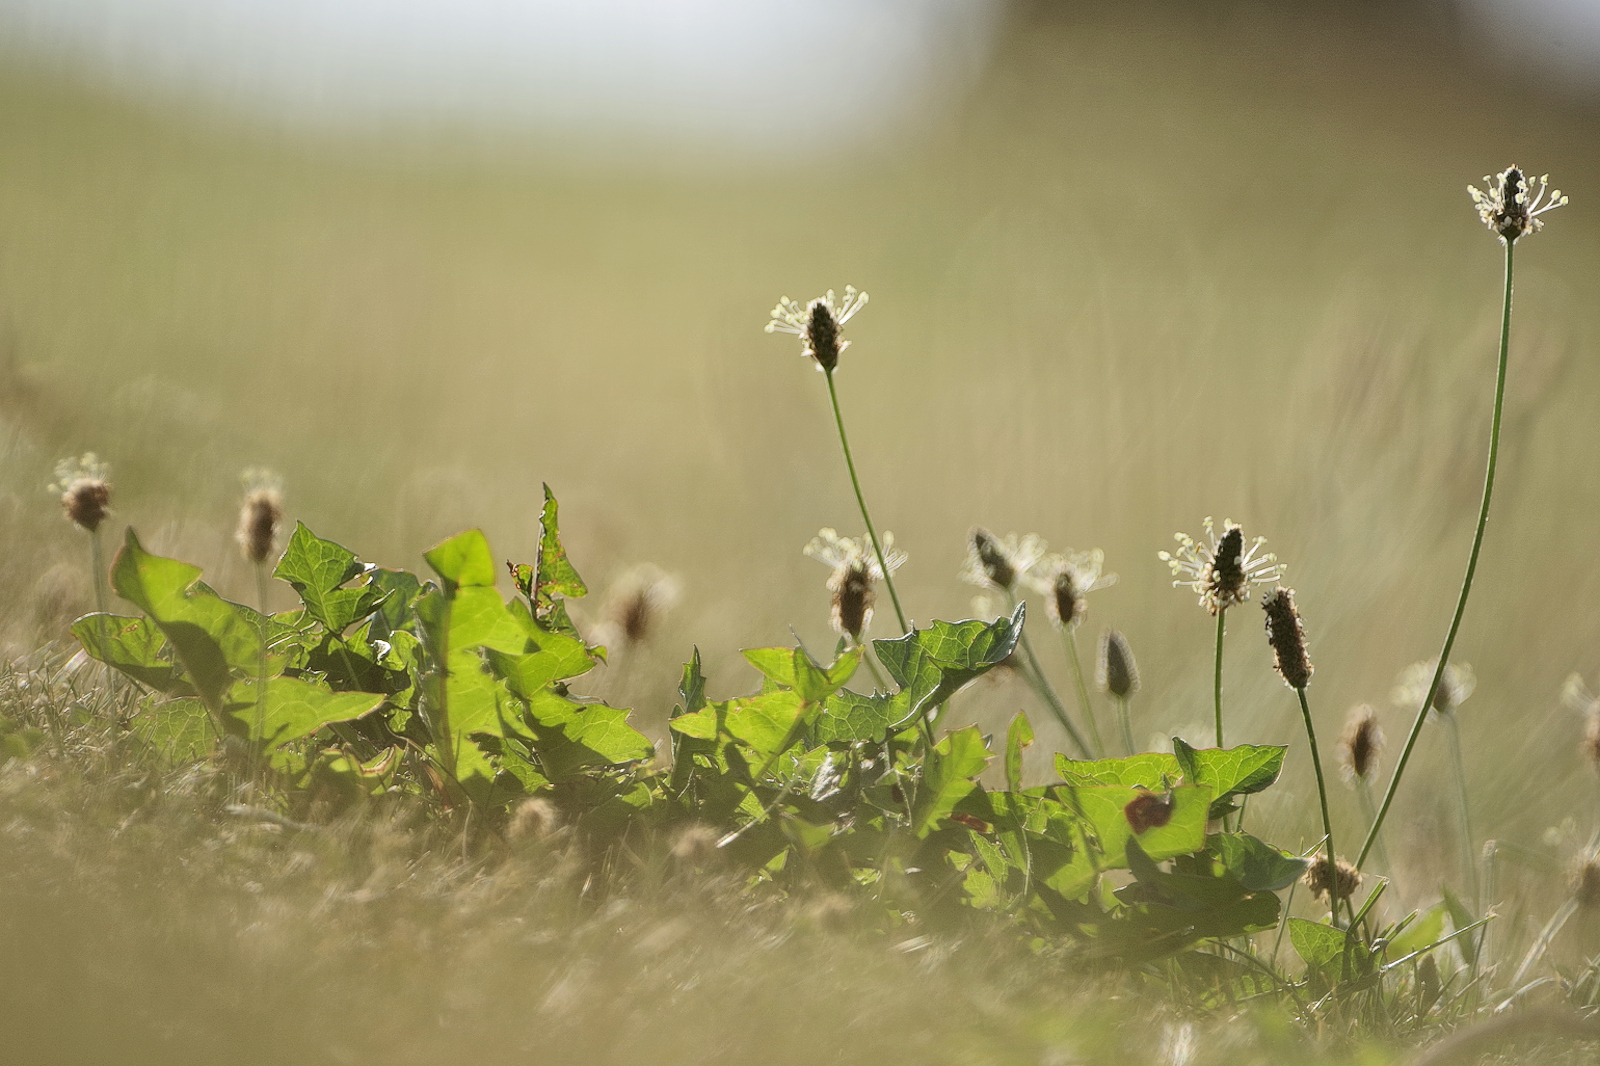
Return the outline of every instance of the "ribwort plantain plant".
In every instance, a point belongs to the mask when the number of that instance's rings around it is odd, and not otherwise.
[[[1482,221],[1495,234],[1504,250],[1504,280],[1499,346],[1487,461],[1478,517],[1456,606],[1430,681],[1419,703],[1383,798],[1356,861],[1360,867],[1375,844],[1429,712],[1442,685],[1469,598],[1487,524],[1498,461],[1509,352],[1516,241],[1543,228],[1544,223],[1540,216],[1569,202],[1559,190],[1550,191],[1547,176],[1537,179],[1537,192],[1520,167],[1512,166],[1498,175],[1484,177],[1485,191],[1469,185],[1468,191]]]

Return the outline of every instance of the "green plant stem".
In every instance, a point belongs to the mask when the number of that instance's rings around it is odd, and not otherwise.
[[[900,603],[895,585],[862,491],[844,426],[832,369],[825,372],[830,400],[839,438],[849,474],[862,516],[895,611],[902,633],[909,632],[910,628]]]
[[[1021,650],[1026,661],[1023,667],[1024,676],[1041,700],[1056,718],[1084,758],[1094,758],[1091,750],[1071,720],[1064,706],[1040,668],[1038,659],[1032,647],[1024,625],[1020,636]],[[1006,595],[1010,611],[1014,614],[1016,609],[1016,600],[1013,592],[1007,588]]]
[[[267,608],[267,578],[265,565],[259,562],[254,564],[259,609],[262,621],[260,636],[261,648],[258,658],[258,668],[255,716],[255,743],[257,747],[256,755],[259,760],[264,753],[265,717],[267,689],[267,670],[270,618]],[[349,664],[346,655],[347,669]]]
[[[109,598],[107,569],[104,562],[102,545],[99,532],[97,528],[89,532],[93,585],[97,611],[100,616],[99,624],[102,642],[109,647]],[[115,670],[105,665],[103,669],[113,701],[118,694],[119,685]]]
[[[1215,739],[1217,748],[1224,748],[1224,738],[1222,702],[1222,677],[1226,608],[1218,609],[1215,642],[1214,685]]]
[[[1375,806],[1370,783],[1364,778],[1357,778],[1357,790],[1362,809],[1363,817],[1370,823],[1375,818]],[[1381,833],[1375,843],[1375,855],[1381,867],[1386,874],[1393,876],[1393,865],[1388,855]]]
[[[1330,882],[1328,886],[1332,918],[1336,918],[1339,900],[1337,889],[1337,870],[1325,781],[1312,719],[1304,688],[1300,687],[1296,691],[1307,734],[1318,791],[1321,814],[1325,832],[1325,844]]]
[[[1487,523],[1498,457],[1508,359],[1514,272],[1514,242],[1506,242],[1503,306],[1497,374],[1487,465],[1478,521],[1456,608],[1428,690],[1419,708],[1378,811],[1356,862],[1358,868],[1365,862],[1391,806],[1405,769],[1437,693],[1457,635],[1471,588]]]
[[[1439,716],[1445,726],[1450,754],[1458,819],[1459,844],[1464,881],[1468,898],[1473,900],[1475,906],[1482,906],[1479,898],[1477,864],[1474,852],[1469,806],[1469,797],[1458,720],[1452,710]]]
[[[1117,702],[1120,728],[1126,757],[1136,754],[1136,747],[1132,731],[1128,696],[1115,697]]]
[[[1073,670],[1076,690],[1081,711],[1087,723],[1096,758],[1105,758],[1106,751],[1091,704],[1076,643],[1076,626],[1067,626],[1062,629],[1063,638]]]

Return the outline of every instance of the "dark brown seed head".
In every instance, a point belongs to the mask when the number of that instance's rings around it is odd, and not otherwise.
[[[1514,166],[1503,173],[1502,197],[1498,203],[1493,225],[1496,232],[1508,241],[1513,241],[1531,229],[1531,217],[1526,203],[1527,185],[1526,178],[1520,168]]]
[[[241,509],[236,537],[246,560],[258,565],[266,561],[274,547],[278,527],[283,516],[281,495],[273,488],[257,488],[248,493]]]
[[[1006,553],[992,533],[980,527],[974,527],[970,534],[971,544],[986,579],[1000,589],[1010,589],[1015,583],[1017,575],[1015,569]]]
[[[1371,780],[1376,773],[1378,760],[1384,746],[1384,737],[1373,708],[1365,704],[1351,708],[1340,743],[1340,747],[1345,773],[1349,780],[1360,779]]]
[[[1125,637],[1118,631],[1108,629],[1102,633],[1099,645],[1096,678],[1099,688],[1120,699],[1125,699],[1139,688],[1139,676],[1135,660]]]
[[[1592,909],[1600,905],[1600,858],[1590,856],[1576,870],[1573,879],[1573,894],[1579,905],[1587,909]]]
[[[90,532],[95,531],[108,514],[111,495],[111,485],[101,478],[84,476],[75,479],[69,484],[62,496],[62,506],[67,517],[78,526]]]
[[[1247,577],[1243,565],[1244,546],[1242,528],[1236,525],[1227,526],[1216,547],[1209,577],[1209,590],[1213,601],[1225,607],[1230,604],[1243,602],[1247,593]]]
[[[1056,574],[1050,587],[1049,607],[1057,623],[1064,628],[1070,628],[1078,624],[1086,610],[1086,600],[1077,586],[1075,573],[1070,566],[1062,566]]]
[[[1298,690],[1306,688],[1311,678],[1313,668],[1306,651],[1303,625],[1294,604],[1293,591],[1281,586],[1263,597],[1263,606],[1266,616],[1266,628],[1268,639],[1274,653],[1276,669],[1291,688]]]
[[[1600,771],[1600,702],[1592,703],[1586,715],[1586,725],[1582,748],[1583,754],[1597,771]]]
[[[1362,883],[1362,875],[1356,867],[1339,858],[1331,867],[1325,851],[1319,853],[1309,866],[1303,878],[1304,882],[1316,897],[1327,898],[1330,892],[1336,892],[1339,899],[1349,899]]]
[[[820,367],[825,371],[831,372],[837,365],[842,348],[840,342],[840,326],[828,301],[819,298],[810,303],[806,337],[810,351]]]
[[[875,598],[875,592],[869,564],[863,560],[835,570],[829,581],[829,588],[832,594],[831,622],[836,632],[848,635],[858,641],[870,622]]]

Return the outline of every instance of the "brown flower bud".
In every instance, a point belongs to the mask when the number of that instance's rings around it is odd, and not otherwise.
[[[1303,625],[1294,604],[1293,591],[1280,586],[1263,598],[1267,635],[1275,657],[1275,667],[1288,685],[1295,690],[1305,689],[1314,670],[1306,651]]]
[[[273,488],[256,488],[248,493],[241,509],[236,539],[246,560],[258,565],[266,561],[274,549],[277,530],[283,516],[281,495]]]

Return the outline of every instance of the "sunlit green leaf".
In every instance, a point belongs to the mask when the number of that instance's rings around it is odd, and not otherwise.
[[[167,642],[159,627],[147,618],[136,618],[105,614],[91,614],[77,620],[70,629],[89,655],[159,692],[166,694],[193,694],[193,689],[182,678],[180,665],[161,657]]]
[[[365,573],[366,568],[352,552],[337,543],[317,537],[302,522],[298,524],[273,575],[291,584],[299,594],[307,612],[335,634],[342,634],[353,622],[370,614],[386,594],[384,589],[369,582],[348,589],[341,586]]]
[[[569,561],[560,540],[558,525],[558,504],[547,483],[544,488],[544,505],[541,513],[535,601],[542,607],[557,597],[581,598],[587,594],[587,588]]]
[[[1197,852],[1205,846],[1205,831],[1211,800],[1210,788],[1202,785],[1182,785],[1171,789],[1170,801],[1165,793],[1155,794],[1140,789],[1120,786],[1071,787],[1058,790],[1089,824],[1095,836],[1101,867],[1107,869],[1127,866],[1126,852],[1128,841],[1136,836],[1145,854],[1155,860]],[[1137,803],[1146,805],[1159,802],[1163,808],[1139,818],[1137,810],[1130,812],[1130,805]]]
[[[1020,791],[1021,787],[1023,764],[1023,750],[1034,742],[1034,733],[1026,714],[1020,710],[1012,721],[1007,734],[1005,765],[1007,785],[1012,792]]]
[[[1230,806],[1228,800],[1234,796],[1259,792],[1276,781],[1280,773],[1287,748],[1283,746],[1243,745],[1227,749],[1195,749],[1179,738],[1173,737],[1175,757],[1181,768],[1186,782],[1210,785],[1214,793],[1215,815],[1220,817]]]
[[[948,735],[928,751],[913,813],[912,827],[917,836],[924,837],[944,818],[954,811],[957,803],[976,788],[975,780],[985,769],[991,756],[977,727],[969,727]]]
[[[1245,833],[1226,833],[1213,835],[1208,842],[1226,868],[1248,891],[1277,891],[1287,887],[1304,873],[1309,863]]]
[[[727,733],[763,756],[776,755],[794,741],[803,705],[799,695],[793,691],[784,690],[728,701],[724,722]]]
[[[145,612],[160,628],[178,656],[198,694],[215,715],[221,713],[225,695],[233,680],[232,670],[252,674],[259,668],[263,648],[260,632],[231,604],[200,585],[200,568],[145,552],[131,526],[112,566],[112,583],[117,592]]]
[[[354,720],[374,711],[385,701],[383,695],[360,692],[334,692],[323,686],[287,676],[268,679],[264,699],[258,704],[260,690],[257,680],[251,679],[236,682],[230,693],[228,716],[241,727],[240,731],[269,750],[310,735],[328,723]]]
[[[1010,656],[1020,636],[1025,614],[1025,604],[1019,604],[1013,615],[990,623],[974,620],[957,623],[936,621],[928,629],[916,630],[899,638],[874,640],[873,647],[881,663],[908,698],[908,714],[912,716],[940,703],[963,686]]]
[[[1170,753],[1139,753],[1127,758],[1093,760],[1075,760],[1058,752],[1055,757],[1055,767],[1058,774],[1066,784],[1076,786],[1119,785],[1143,787],[1152,790],[1162,790],[1169,785],[1177,783],[1181,773],[1178,761]]]
[[[480,529],[463,532],[442,542],[423,554],[424,558],[445,583],[446,589],[491,588],[495,585],[497,570],[486,538]]]
[[[150,697],[141,702],[140,712],[133,720],[132,726],[135,733],[149,748],[171,763],[180,764],[205,758],[217,742],[217,729],[204,705],[197,698],[185,697],[167,700]]]

